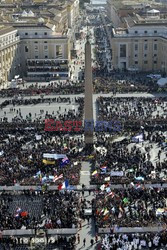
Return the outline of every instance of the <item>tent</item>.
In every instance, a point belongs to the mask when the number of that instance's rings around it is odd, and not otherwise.
[[[163,86],[167,84],[167,78],[160,78],[157,82],[158,85],[162,87]]]
[[[140,143],[144,141],[143,138],[143,134],[142,134],[132,137],[132,142],[137,143],[139,142]]]

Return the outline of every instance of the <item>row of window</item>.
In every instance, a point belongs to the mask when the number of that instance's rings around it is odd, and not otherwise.
[[[25,52],[28,52],[29,51],[28,46],[25,46]],[[44,50],[47,51],[48,50],[48,46],[44,46]],[[36,46],[34,47],[35,51],[38,51],[38,46]]]
[[[38,44],[38,41],[33,42],[37,44]],[[44,41],[44,43],[47,43],[47,41]]]
[[[149,54],[144,54],[144,57],[147,57],[148,55]],[[158,54],[154,54],[153,57],[156,57],[157,55]],[[135,54],[135,57],[138,57],[138,54]]]
[[[158,46],[157,44],[154,44],[153,47],[154,50],[157,50]],[[147,50],[148,48],[148,44],[144,44],[144,50]],[[135,45],[134,49],[137,50],[138,50],[139,47],[138,44],[135,44]]]
[[[144,64],[148,64],[148,61],[144,61]],[[157,61],[152,62],[155,64],[157,64]],[[138,64],[138,61],[135,61],[135,64]]]
[[[47,35],[49,33],[45,32],[44,31],[44,35]],[[26,32],[25,35],[28,36],[28,32]],[[38,33],[36,32],[33,34],[38,35]],[[40,33],[40,35],[41,35],[41,34]]]
[[[154,34],[157,34],[157,30],[154,30]],[[149,31],[144,31],[144,34],[147,34],[148,32]],[[133,32],[136,34],[138,34],[138,31]]]

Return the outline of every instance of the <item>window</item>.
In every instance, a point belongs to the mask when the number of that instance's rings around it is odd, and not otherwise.
[[[144,50],[147,50],[148,49],[148,45],[146,44],[144,44]]]
[[[44,50],[48,50],[48,46],[44,46]]]
[[[154,64],[157,64],[157,61],[154,61]]]
[[[139,50],[138,49],[138,44],[135,44],[135,51]]]
[[[157,41],[157,39],[153,40],[156,41]]]
[[[147,57],[147,54],[144,54],[144,57]]]
[[[35,35],[38,35],[37,31],[36,33],[35,31]]]
[[[61,45],[57,45],[56,48],[56,56],[57,56],[61,57],[62,55],[62,46]]]
[[[147,31],[144,31],[145,34],[147,34]]]
[[[133,40],[136,42],[138,42],[138,40]]]
[[[47,35],[47,32],[44,32],[44,35]]]
[[[139,33],[137,32],[139,31],[135,31],[135,34]]]
[[[25,35],[28,35],[28,33],[25,33]]]
[[[37,41],[33,42],[37,44],[39,42]]]
[[[154,57],[158,56],[156,55],[158,54],[154,54]]]
[[[147,64],[148,62],[149,61],[144,61],[144,64]]]
[[[38,56],[36,54],[35,59],[38,59]]]
[[[44,41],[44,43],[47,43],[47,41]]]
[[[136,55],[135,53],[135,57],[138,57],[137,53]]]
[[[28,46],[25,46],[25,52],[28,52]]]
[[[149,40],[144,40],[146,42]]]
[[[45,59],[49,58],[47,57],[49,56],[45,55]]]
[[[154,44],[154,50],[157,50],[157,44]]]
[[[135,64],[138,64],[138,61],[135,61]]]
[[[120,57],[126,57],[126,44],[121,44],[120,47]]]
[[[154,34],[158,33],[157,32],[157,30],[154,30]]]

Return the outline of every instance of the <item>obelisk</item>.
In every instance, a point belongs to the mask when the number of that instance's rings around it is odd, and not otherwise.
[[[93,119],[93,93],[92,74],[92,66],[91,49],[91,45],[88,39],[88,35],[87,37],[87,40],[85,46],[85,96],[84,105],[85,123],[85,133],[84,131],[85,137],[85,145],[89,147],[90,148],[92,148],[93,144],[93,132],[94,128]]]

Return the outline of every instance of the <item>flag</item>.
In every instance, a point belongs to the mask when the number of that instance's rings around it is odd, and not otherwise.
[[[60,163],[60,165],[61,167],[67,165],[69,162],[69,160],[67,156],[65,158],[64,157]]]
[[[59,191],[62,190],[62,185],[63,187],[62,183],[58,185],[58,189]]]
[[[43,161],[42,161],[44,165],[54,165],[55,163],[55,161],[53,160],[49,160],[43,159]]]
[[[109,213],[109,210],[106,208],[104,211],[103,215],[105,216],[105,215]]]
[[[108,219],[109,218],[109,214],[105,215],[105,217],[103,219],[104,221]]]
[[[67,178],[65,181],[65,186],[66,190],[69,185],[69,180]]]
[[[101,191],[103,191],[105,190],[105,184],[104,184],[100,187]]]
[[[103,213],[104,211],[104,207],[99,213],[99,215]]]
[[[106,181],[110,181],[110,177],[107,177],[103,180]]]
[[[121,206],[119,206],[119,210],[122,214],[124,211]]]
[[[96,170],[92,173],[92,177],[93,176],[97,175],[97,170]]]
[[[110,195],[113,199],[115,195],[114,192],[109,192],[111,193],[107,194],[105,198],[109,197]]]
[[[100,167],[100,168],[102,172],[102,173],[106,173],[107,171],[107,167],[105,166],[104,166]]]
[[[122,217],[122,213],[120,212],[119,211],[118,218],[121,218]]]
[[[111,188],[109,187],[107,187],[106,190],[107,193],[110,193],[111,192]]]
[[[58,176],[56,175],[53,180],[53,182],[54,182],[62,178],[63,178],[63,174],[61,174]]]
[[[16,211],[18,213],[20,213],[22,211],[21,208],[18,207]]]
[[[123,200],[123,201],[125,204],[129,202],[127,198],[125,197]]]
[[[40,182],[42,182],[42,174],[40,172],[39,179],[40,177]]]

